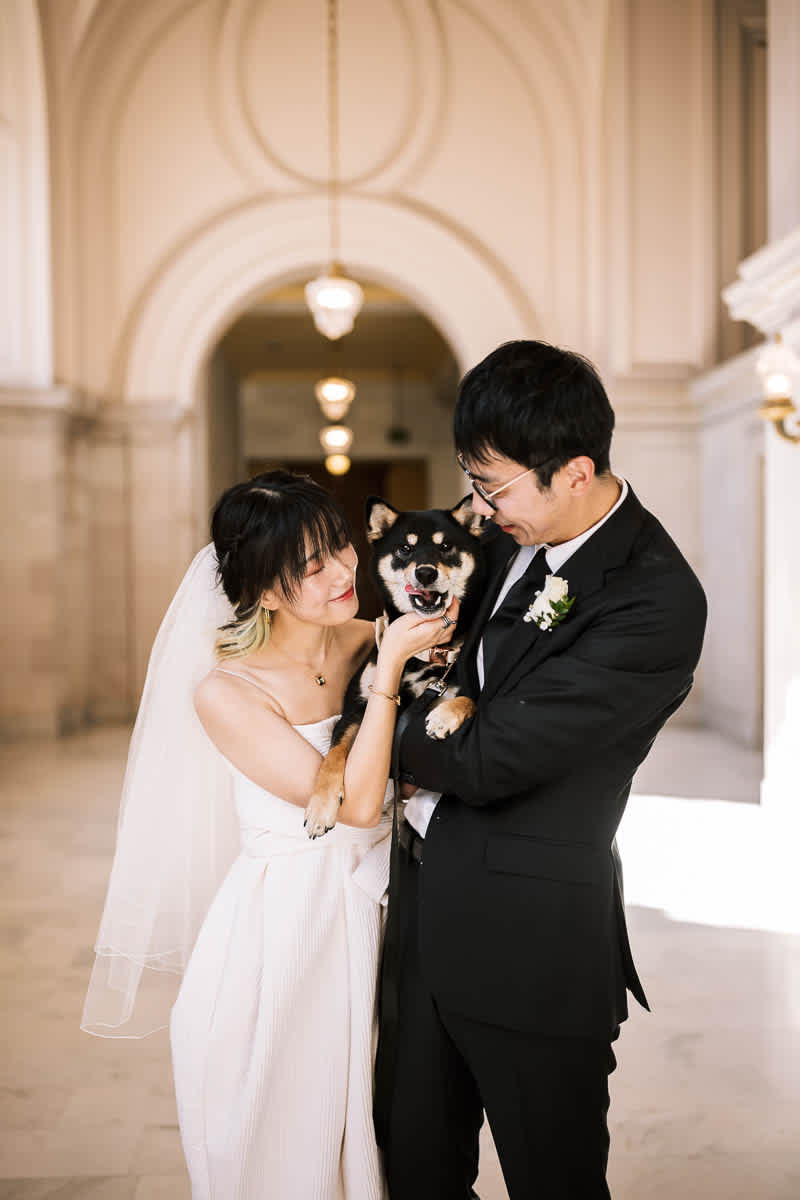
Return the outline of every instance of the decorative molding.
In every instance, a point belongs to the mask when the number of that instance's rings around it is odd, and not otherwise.
[[[697,406],[689,392],[688,382],[684,379],[672,379],[668,377],[639,379],[629,376],[617,376],[609,375],[606,381],[607,390],[615,411],[618,429],[625,432],[678,433],[696,432],[698,424],[698,413]]]
[[[684,377],[710,363],[714,302],[712,219],[713,215],[711,126],[712,100],[710,79],[711,7],[683,0],[666,5],[641,5],[632,0],[614,0],[609,43],[607,111],[610,129],[608,175],[610,300],[613,306],[609,319],[610,359],[615,374],[643,377],[654,370],[663,376],[665,362]],[[671,154],[682,163],[682,179],[679,185],[663,151],[663,141],[672,141]],[[680,79],[691,99],[679,103]],[[679,42],[684,55],[674,51]],[[665,102],[665,94],[677,102]]]
[[[137,4],[106,0],[96,12],[73,63],[64,100],[67,126],[58,132],[61,143],[71,148],[74,160],[61,159],[69,198],[62,201],[69,220],[61,234],[65,254],[70,256],[70,290],[61,300],[67,329],[63,340],[68,353],[60,370],[95,391],[102,392],[106,362],[105,346],[111,344],[113,333],[111,321],[119,303],[120,259],[123,243],[117,224],[118,171],[117,166],[121,125],[144,64],[166,36],[206,0],[144,0]],[[142,155],[147,155],[145,135]]]
[[[275,149],[264,126],[265,115],[248,93],[248,58],[260,39],[265,67],[273,45],[262,29],[254,32],[253,25],[257,17],[269,18],[269,9],[254,0],[230,0],[222,15],[212,69],[215,118],[220,132],[220,146],[245,179],[259,188],[292,185],[317,190],[327,185],[327,171],[311,172],[300,168]],[[426,155],[431,140],[441,128],[446,73],[446,60],[441,28],[435,6],[401,0],[388,0],[387,7],[395,11],[401,26],[408,67],[404,114],[394,137],[372,165],[355,172],[342,171],[343,188],[363,187],[367,183],[390,187],[413,172],[416,163]],[[312,13],[320,19],[314,33],[324,45],[326,25],[322,7],[315,7]],[[348,143],[348,126],[343,122],[341,142],[345,160]],[[340,46],[346,44],[347,24],[340,27]],[[381,104],[383,97],[372,94],[370,105]],[[386,38],[383,43],[397,53],[396,43]],[[282,112],[276,107],[269,115],[280,121]],[[324,71],[319,77],[319,89],[325,94]],[[304,24],[304,38],[309,38],[309,23]],[[395,113],[389,113],[389,122],[396,126]]]
[[[5,82],[0,94],[2,117],[0,128],[0,192],[4,193],[4,224],[0,232],[0,260],[3,264],[4,294],[0,295],[0,372],[4,383],[47,387],[52,381],[52,320],[50,230],[50,188],[46,94],[38,6],[29,0],[4,0],[0,14],[0,77]]]
[[[546,231],[535,268],[538,276],[549,283],[548,291],[537,296],[538,306],[561,341],[571,341],[586,348],[592,302],[585,281],[587,272],[587,181],[586,128],[592,108],[592,90],[576,77],[574,49],[563,20],[554,17],[550,8],[526,8],[500,0],[490,6],[470,0],[452,0],[452,7],[470,18],[477,30],[502,56],[527,101],[527,114],[533,120],[543,160],[539,187]]]
[[[767,205],[766,50],[766,0],[720,0],[716,5],[714,68],[716,79],[716,136],[717,140],[716,223],[717,273],[721,285],[735,277],[737,264],[766,240]],[[753,332],[741,323],[731,321],[720,294],[717,298],[717,355],[724,360],[752,345]]]
[[[800,317],[800,227],[778,241],[771,242],[739,264],[739,279],[724,289],[722,294],[733,319],[747,321],[767,335],[772,335]]]
[[[71,21],[72,50],[74,54],[79,53],[82,45],[91,30],[92,23],[104,0],[76,0],[75,7]]]
[[[18,419],[40,420],[44,418],[61,422],[69,421],[85,415],[73,392],[67,387],[43,388],[35,388],[0,386],[0,418],[11,417]]]
[[[307,196],[257,203],[233,211],[193,238],[157,275],[138,302],[123,339],[119,343],[108,394],[150,400],[169,395],[191,408],[198,369],[223,330],[263,290],[300,278],[323,257],[326,241],[326,206],[323,197]],[[537,334],[530,317],[484,248],[458,234],[429,212],[421,213],[374,197],[342,196],[342,253],[354,273],[404,292],[430,319],[449,343],[463,371],[501,341]]]
[[[697,434],[707,429],[732,421],[751,420],[753,432],[760,437],[763,433],[763,424],[756,415],[761,393],[755,366],[760,347],[754,347],[717,366],[684,382],[680,390],[668,377],[648,382],[641,387],[633,377],[612,380],[609,389],[620,429],[626,432],[680,432]]]
[[[759,390],[755,368],[759,347],[753,347],[696,376],[690,383],[690,392],[701,404],[712,395],[733,390],[741,391],[741,384],[752,385],[756,396]]]
[[[731,422],[747,421],[755,435],[763,438],[764,426],[757,413],[760,399],[760,387],[755,367],[760,347],[754,347],[696,377],[690,384],[690,392],[697,405],[702,429],[708,429]]]
[[[141,402],[132,401],[122,404],[105,406],[96,412],[93,423],[93,433],[95,437],[120,437],[136,442],[145,441],[149,443],[172,437],[194,424],[195,415],[180,406],[170,397],[159,401],[148,400]]]
[[[599,75],[588,89],[574,57],[574,31],[566,18],[501,0],[489,9],[466,0],[389,0],[407,26],[420,87],[415,89],[410,136],[369,167],[367,191],[374,196],[378,188],[387,204],[417,209],[470,243],[503,281],[530,334],[534,296],[552,337],[586,348],[597,299],[589,295],[586,191],[590,170],[585,151],[585,125],[598,108]],[[317,198],[325,178],[278,168],[261,128],[257,138],[235,93],[235,74],[252,0],[237,0],[215,6],[201,0],[146,0],[131,6],[110,1],[94,11],[77,55],[57,130],[59,144],[76,148],[74,161],[65,153],[60,161],[68,197],[59,210],[62,271],[73,281],[59,299],[63,374],[105,395],[109,390],[109,373],[118,384],[118,366],[108,363],[109,348],[124,346],[138,318],[138,309],[157,272],[182,256],[199,229],[179,230],[169,246],[159,247],[157,230],[128,240],[136,244],[138,261],[159,261],[142,283],[138,301],[120,293],[122,278],[130,279],[126,244],[113,211],[118,189],[119,126],[147,60],[167,37],[176,37],[177,22],[202,7],[208,15],[209,58],[199,65],[211,74],[210,109],[218,148],[226,149],[246,183],[233,205],[263,204],[268,186],[279,204],[294,202],[292,171]],[[463,69],[453,78],[454,18],[465,14],[504,58],[492,66],[498,77],[507,76],[515,88],[496,117],[513,129],[530,128],[541,146],[541,169],[535,179],[526,173],[523,190],[542,197],[543,215],[535,237],[522,241],[523,253],[504,245],[495,229],[468,203],[462,210],[435,174],[457,83],[475,92],[475,80]],[[326,240],[313,235],[306,249],[304,268],[316,268],[327,255]],[[201,221],[225,220],[232,205],[230,190]],[[508,177],[496,186],[512,188],[520,182],[510,160]],[[423,260],[419,272],[441,272],[441,265]],[[342,201],[359,205],[365,196],[346,192]],[[275,269],[266,271],[262,283],[280,277]],[[343,257],[350,267],[351,250],[343,243]],[[491,82],[477,76],[484,92]],[[592,246],[602,242],[595,231]]]

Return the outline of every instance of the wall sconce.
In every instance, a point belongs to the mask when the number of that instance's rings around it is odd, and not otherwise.
[[[762,379],[763,399],[758,415],[771,423],[782,438],[793,443],[800,443],[800,426],[797,421],[800,416],[792,400],[793,378],[800,370],[800,360],[792,349],[784,344],[779,333],[763,347],[757,360],[756,369]],[[791,431],[788,427],[788,423],[796,427]]]

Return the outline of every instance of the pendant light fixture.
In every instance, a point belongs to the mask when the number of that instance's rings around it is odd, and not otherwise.
[[[345,417],[355,396],[356,386],[351,380],[335,376],[331,376],[318,381],[314,386],[315,395],[323,414],[330,423],[338,423]]]
[[[340,425],[331,425],[323,428],[319,435],[321,445],[326,454],[346,454],[353,442],[353,431],[346,426]]]
[[[349,471],[351,464],[350,458],[345,454],[336,453],[325,458],[325,466],[327,471],[334,476],[340,476],[345,474]]]
[[[336,340],[352,330],[355,319],[363,304],[363,292],[358,283],[347,277],[339,260],[340,242],[339,200],[340,195],[338,43],[338,0],[328,0],[327,42],[328,46],[328,204],[330,265],[328,270],[307,284],[305,288],[305,297],[318,331],[331,340]]]

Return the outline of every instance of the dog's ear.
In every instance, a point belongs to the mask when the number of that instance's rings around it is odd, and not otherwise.
[[[450,510],[450,515],[471,534],[476,537],[480,535],[483,529],[485,517],[474,512],[472,506],[472,493],[461,500],[457,506]]]
[[[367,540],[372,543],[380,538],[393,526],[399,515],[398,511],[380,497],[370,496],[366,502],[366,512]]]

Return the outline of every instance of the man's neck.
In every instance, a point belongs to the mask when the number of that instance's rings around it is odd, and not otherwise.
[[[549,544],[555,546],[570,541],[590,529],[605,517],[613,508],[619,499],[622,492],[622,484],[612,473],[595,478],[595,484],[584,499],[580,512],[575,513],[570,529],[557,539],[553,539]]]

